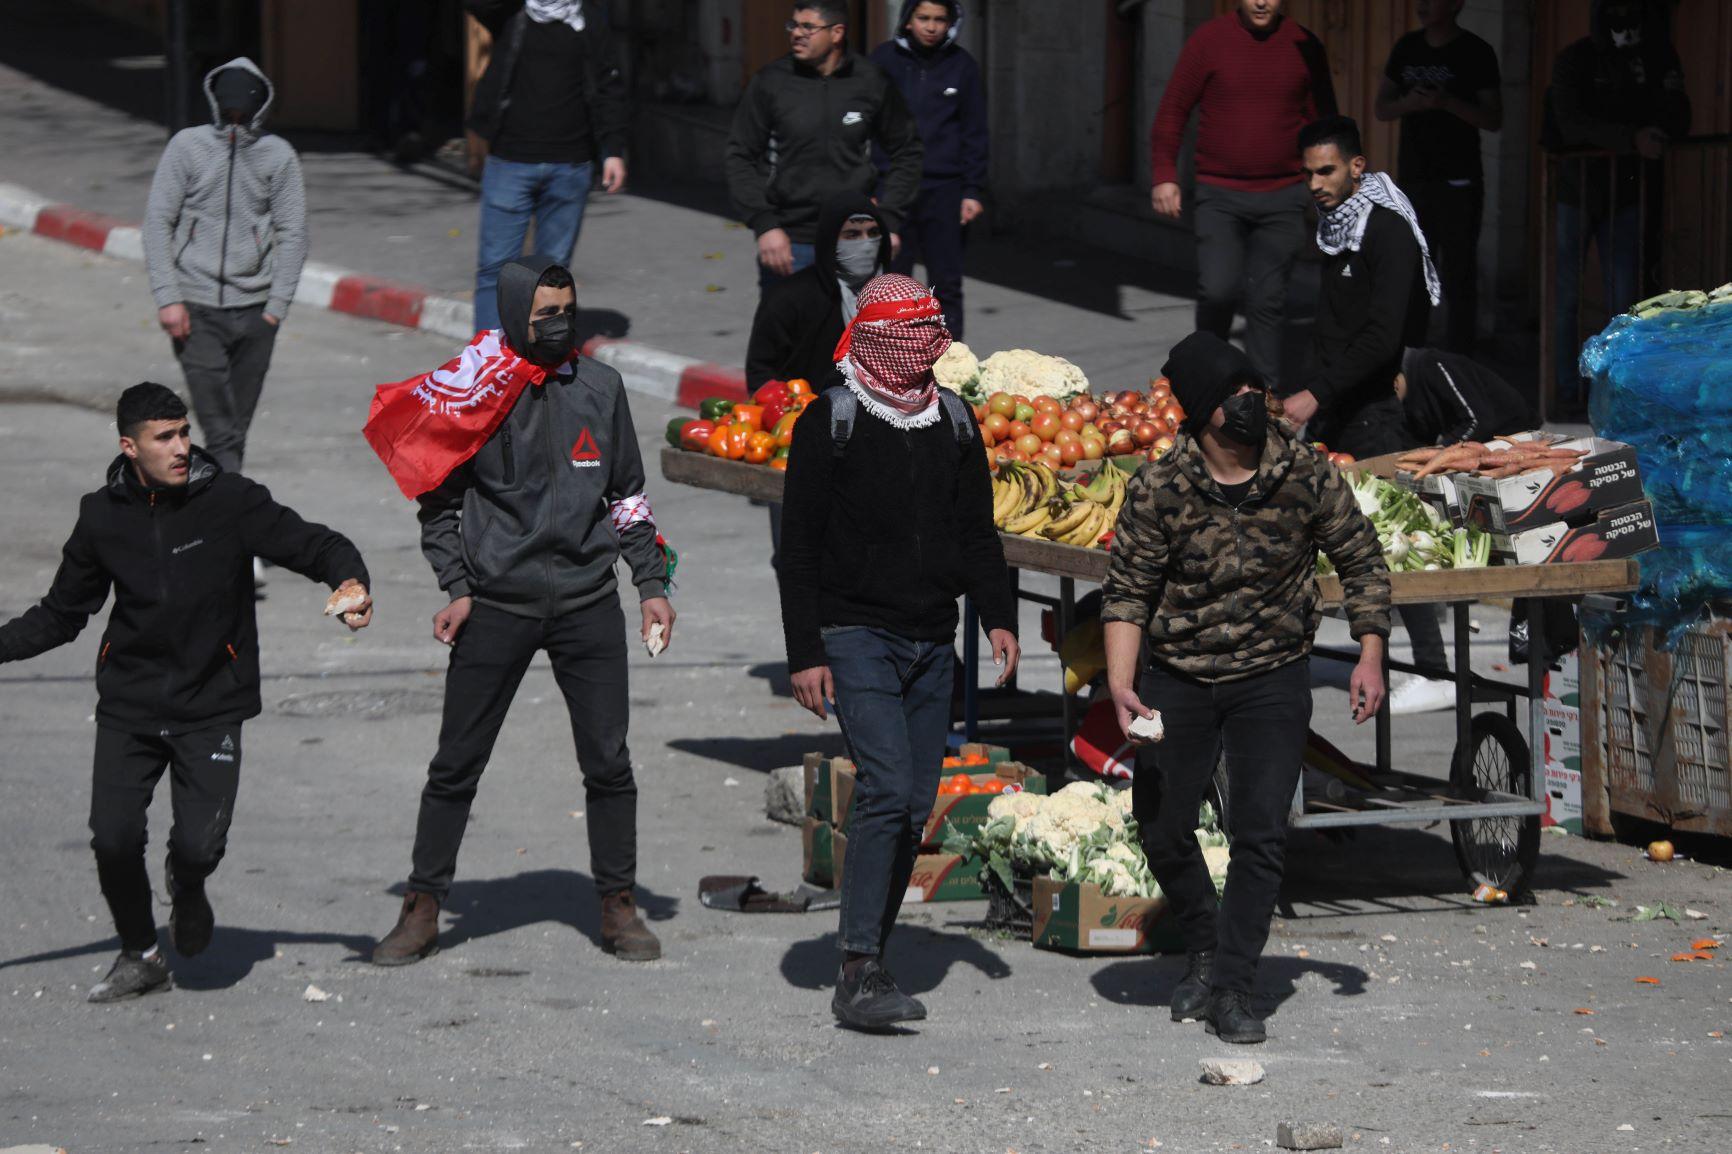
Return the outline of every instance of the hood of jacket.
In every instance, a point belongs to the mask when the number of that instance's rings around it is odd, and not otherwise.
[[[275,98],[274,86],[261,69],[247,57],[240,56],[211,70],[204,78],[203,89],[208,102],[213,126],[221,133],[228,127],[223,121],[218,106],[214,88],[214,80],[219,73],[231,68],[243,69],[257,77],[264,85],[266,94],[264,103],[245,128],[253,137],[261,134]]]
[[[1185,430],[1195,436],[1211,419],[1216,410],[1246,382],[1262,388],[1264,383],[1246,355],[1236,347],[1208,332],[1199,331],[1188,335],[1174,346],[1162,368],[1162,374],[1169,378],[1175,398],[1186,412]]]
[[[1425,349],[1410,347],[1404,351],[1401,369],[1406,385],[1405,396],[1402,401],[1410,426],[1416,429],[1434,430],[1446,430],[1453,424],[1452,411],[1447,405],[1437,386],[1435,364],[1429,362],[1432,355]]]
[[[1668,21],[1663,6],[1658,6],[1645,0],[1633,0],[1640,11],[1639,19],[1642,35],[1642,46],[1646,47],[1657,40],[1669,39]],[[1590,13],[1590,36],[1596,48],[1603,52],[1616,51],[1607,21],[1607,8],[1622,0],[1593,0]]]
[[[560,262],[544,256],[534,255],[509,261],[500,269],[497,285],[497,307],[507,345],[519,355],[526,355],[530,341],[529,325],[535,291],[546,270]]]
[[[111,462],[106,474],[106,488],[110,494],[120,499],[147,498],[155,493],[188,497],[208,486],[221,471],[221,467],[214,458],[196,444],[190,447],[188,479],[184,487],[151,487],[143,484],[127,456],[121,453]]]
[[[909,35],[907,27],[914,11],[924,0],[904,0],[897,24],[894,38],[899,47],[909,52],[919,52],[923,49]],[[959,0],[937,0],[949,10],[951,23],[945,40],[932,51],[942,51],[956,45],[964,15],[963,6]]]
[[[1263,502],[1278,488],[1292,470],[1295,458],[1295,441],[1292,433],[1280,422],[1272,420],[1269,424],[1263,450],[1246,501]],[[1177,471],[1184,476],[1198,493],[1208,498],[1226,503],[1219,484],[1209,472],[1198,439],[1187,433],[1180,433],[1168,454],[1174,457]]]
[[[836,252],[839,234],[848,220],[854,215],[868,215],[877,221],[881,231],[879,263],[881,270],[888,270],[892,259],[891,229],[884,216],[868,196],[855,192],[841,192],[831,197],[821,208],[814,244],[814,261],[826,290],[833,296],[840,296]]]

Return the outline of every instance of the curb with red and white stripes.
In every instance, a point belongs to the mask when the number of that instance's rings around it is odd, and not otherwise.
[[[473,338],[471,302],[435,295],[417,287],[308,260],[304,266],[295,297],[296,306],[317,308],[415,329],[461,341]],[[687,407],[696,407],[703,398],[718,396],[738,400],[747,397],[744,371],[631,342],[597,337],[585,343],[584,353],[617,369],[629,390]],[[17,185],[0,182],[0,227],[24,231],[136,263],[144,262],[141,228],[126,221],[53,202]]]

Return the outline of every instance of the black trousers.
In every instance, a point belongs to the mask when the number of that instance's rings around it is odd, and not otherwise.
[[[1166,737],[1142,756],[1133,784],[1133,808],[1151,870],[1174,908],[1188,952],[1216,951],[1212,982],[1215,989],[1250,992],[1282,880],[1289,810],[1298,783],[1312,709],[1309,660],[1302,660],[1238,681],[1209,684],[1182,678],[1159,667],[1146,668],[1139,687],[1142,701],[1162,714]],[[1227,805],[1232,840],[1231,863],[1218,914],[1215,890],[1194,833],[1200,806],[1223,751],[1229,783]]]
[[[215,457],[225,471],[240,472],[247,434],[260,398],[278,329],[263,319],[265,306],[220,308],[189,304],[190,334],[173,345],[183,370],[200,430],[200,444]]]
[[[170,769],[173,824],[167,841],[177,884],[183,887],[200,885],[216,868],[224,855],[238,789],[241,756],[241,724],[237,722],[177,735],[132,734],[99,726],[96,733],[90,825],[100,884],[125,950],[147,951],[157,940],[151,889],[145,862],[148,810],[157,782]]]
[[[962,183],[958,179],[923,187],[900,232],[901,248],[889,271],[911,276],[917,259],[924,265],[931,289],[940,303],[949,332],[957,340],[964,340],[963,277],[964,231],[961,221]]]
[[[1195,326],[1227,340],[1236,310],[1246,318],[1245,351],[1254,368],[1271,384],[1280,380],[1286,299],[1292,267],[1309,240],[1306,212],[1311,197],[1302,183],[1267,192],[1244,191],[1197,183],[1192,217],[1196,236],[1199,284]]]
[[[587,799],[586,816],[593,879],[602,896],[631,889],[635,882],[637,792],[627,744],[629,710],[625,626],[617,595],[591,606],[553,619],[524,617],[477,603],[450,653],[439,742],[422,795],[408,889],[446,901],[472,804],[505,717],[530,662],[540,649],[548,653],[557,685],[565,698]]]
[[[1417,214],[1440,279],[1446,311],[1446,347],[1464,355],[1473,355],[1476,338],[1478,295],[1478,245],[1483,221],[1484,185],[1476,181],[1461,186],[1438,180],[1404,187]]]

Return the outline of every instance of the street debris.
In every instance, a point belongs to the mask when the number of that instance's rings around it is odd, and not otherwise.
[[[1264,1080],[1265,1071],[1261,1063],[1248,1059],[1203,1059],[1199,1062],[1203,1072],[1203,1078],[1208,1084],[1220,1086],[1237,1085],[1254,1085]]]
[[[1280,1122],[1277,1127],[1276,1144],[1283,1149],[1307,1151],[1341,1148],[1344,1144],[1341,1128],[1335,1124],[1318,1122],[1298,1123]]]
[[[1660,979],[1650,976],[1640,976],[1634,979],[1635,983],[1656,986],[1662,985]]]
[[[1651,843],[1647,848],[1647,856],[1652,862],[1663,863],[1673,861],[1675,854],[1675,849],[1671,841],[1659,840]]]
[[[672,1124],[672,1118],[668,1116],[659,1116],[646,1119],[642,1121],[641,1125],[653,1127],[663,1127]]]
[[[329,1000],[330,994],[313,984],[309,984],[303,992],[302,997],[303,1001],[311,1003],[321,1003]]]

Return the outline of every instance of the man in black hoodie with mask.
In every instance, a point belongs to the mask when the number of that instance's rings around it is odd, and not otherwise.
[[[569,712],[587,803],[592,876],[602,903],[602,947],[628,961],[660,958],[660,944],[641,919],[635,901],[637,792],[626,742],[629,717],[626,643],[614,567],[625,559],[641,603],[642,638],[654,656],[671,640],[675,614],[668,600],[669,568],[646,496],[644,464],[619,373],[575,352],[575,290],[569,270],[542,256],[509,261],[499,273],[497,304],[503,327],[480,334],[458,362],[406,384],[412,407],[422,391],[451,399],[465,412],[487,405],[491,389],[503,393],[496,422],[467,426],[435,400],[424,403],[445,426],[434,439],[453,452],[433,471],[411,472],[404,462],[429,435],[426,423],[394,438],[380,434],[393,405],[382,389],[367,432],[404,490],[419,499],[423,551],[450,603],[434,617],[434,637],[451,648],[441,731],[422,795],[410,877],[398,922],[371,954],[375,965],[404,965],[436,952],[439,908],[446,900],[478,783],[521,680],[538,651],[546,650]]]
[[[174,818],[165,865],[165,884],[172,901],[171,942],[182,956],[198,955],[210,943],[215,919],[204,885],[223,857],[239,785],[242,722],[260,713],[258,637],[251,567],[254,555],[357,596],[357,604],[342,619],[354,631],[369,624],[368,575],[359,553],[347,539],[275,502],[264,487],[218,465],[212,456],[191,443],[186,407],[175,393],[159,383],[141,383],[124,391],[116,408],[121,454],[110,464],[104,487],[84,497],[52,586],[41,602],[0,628],[0,663],[24,660],[74,640],[114,590],[114,604],[98,650],[95,754],[90,824],[100,883],[122,946],[107,976],[87,993],[90,1002],[111,1002],[169,989],[173,981],[159,947],[145,858],[147,812],[158,780],[170,772]]]
[[[874,49],[871,59],[896,83],[916,120],[924,152],[920,193],[901,230],[901,246],[891,270],[911,276],[916,256],[925,264],[928,279],[944,310],[946,325],[955,340],[964,340],[963,279],[963,229],[983,213],[982,198],[988,175],[989,138],[986,102],[977,61],[957,42],[964,13],[959,0],[904,0],[895,37]],[[888,158],[878,155],[879,170],[888,172]]]
[[[769,380],[805,379],[820,393],[834,369],[836,345],[856,311],[855,296],[869,279],[887,270],[891,260],[890,230],[880,209],[863,193],[843,192],[826,201],[819,221],[814,264],[764,290],[754,320],[747,353],[746,374],[748,391],[755,391]]]

